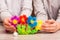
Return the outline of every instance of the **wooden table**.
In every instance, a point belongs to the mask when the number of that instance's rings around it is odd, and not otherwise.
[[[59,31],[55,33],[40,33],[32,35],[19,35],[18,37],[14,37],[13,34],[8,34],[4,32],[4,28],[0,23],[0,40],[60,40],[60,31]]]

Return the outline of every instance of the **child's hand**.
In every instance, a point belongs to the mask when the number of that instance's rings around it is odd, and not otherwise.
[[[3,24],[6,29],[7,30],[11,32],[13,32],[17,29],[9,23],[11,22],[10,18],[6,18],[3,22]]]
[[[60,29],[60,27],[59,23],[55,22],[57,21],[51,20],[47,20],[42,26],[42,30],[45,32],[55,32]]]

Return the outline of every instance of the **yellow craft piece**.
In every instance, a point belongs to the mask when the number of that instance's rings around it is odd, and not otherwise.
[[[13,24],[17,24],[18,22],[18,21],[14,19],[13,22]]]
[[[38,25],[44,24],[43,23],[43,21],[42,20],[38,20]]]
[[[36,30],[39,30],[41,28],[38,26],[36,26]]]
[[[36,30],[42,30],[41,26],[43,23],[43,21],[42,20],[38,20],[37,23]]]

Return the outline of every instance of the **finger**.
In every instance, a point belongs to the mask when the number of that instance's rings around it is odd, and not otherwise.
[[[15,29],[14,29],[10,28],[12,29],[7,29],[8,31],[15,32]]]
[[[8,22],[5,23],[4,21],[3,25],[11,26],[9,25],[12,25]]]
[[[51,24],[50,27],[57,27],[57,24],[53,23],[55,24]]]
[[[56,23],[50,24],[46,23],[41,26],[48,27],[56,27],[57,26]]]
[[[12,26],[8,27],[7,25],[6,28],[6,29],[12,32],[17,31],[15,30],[17,29]]]
[[[43,24],[42,23],[42,28],[46,27],[50,27],[51,26],[47,23]]]
[[[10,26],[5,25],[3,26],[7,29],[17,30],[16,29],[14,26]]]
[[[48,32],[55,32],[56,31],[56,27],[46,27],[48,28],[44,28],[43,31]]]
[[[11,29],[5,29],[8,30],[10,32],[15,32]]]
[[[4,26],[6,29],[10,29],[12,28],[8,25],[4,25]]]
[[[11,29],[14,31],[16,31],[16,28],[13,26],[11,26]]]
[[[7,29],[5,30],[12,31],[12,29],[11,29]]]
[[[54,20],[47,20],[44,22],[51,24],[52,24],[56,21]]]

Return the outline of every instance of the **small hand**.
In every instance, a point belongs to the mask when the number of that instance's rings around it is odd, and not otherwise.
[[[3,22],[3,24],[6,30],[11,31],[9,32],[13,32],[17,29],[9,23],[11,22],[10,18],[6,18]]]
[[[51,20],[46,21],[44,24],[43,22],[42,29],[44,32],[55,32],[60,29],[59,27],[59,23],[55,22],[57,21]]]

